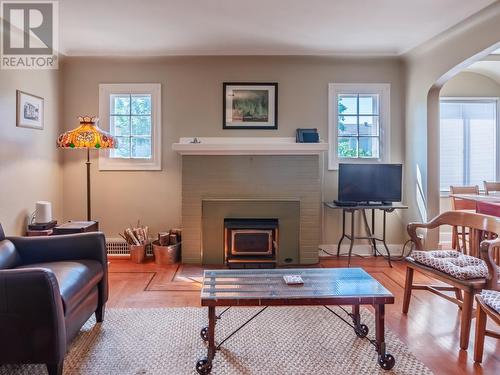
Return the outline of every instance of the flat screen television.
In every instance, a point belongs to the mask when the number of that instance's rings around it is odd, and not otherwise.
[[[383,203],[398,202],[402,200],[402,164],[339,164],[338,189],[338,201],[343,202],[379,202]]]

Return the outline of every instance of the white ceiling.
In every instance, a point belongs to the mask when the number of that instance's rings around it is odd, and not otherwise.
[[[500,84],[500,60],[496,61],[479,61],[474,63],[464,70],[484,75],[494,80]]]
[[[156,0],[61,0],[60,5],[60,19],[61,51],[68,55],[124,55],[128,56],[145,55],[283,55],[287,54],[306,55],[398,55],[407,51],[440,33],[490,4],[496,0]]]

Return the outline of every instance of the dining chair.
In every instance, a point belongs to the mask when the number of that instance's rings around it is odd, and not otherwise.
[[[486,336],[498,339],[500,340],[500,335],[498,332],[487,329],[487,320],[496,323],[496,325],[500,327],[500,291],[488,290],[483,290],[480,295],[476,295],[477,308],[476,313],[476,324],[474,348],[474,362],[482,362],[485,338]]]
[[[492,193],[500,193],[500,182],[491,182],[483,181],[485,193],[486,195],[490,195]]]
[[[411,298],[413,290],[423,290],[431,292],[457,305],[461,309],[460,324],[460,348],[466,350],[469,344],[471,321],[474,312],[473,308],[474,296],[484,289],[491,290],[500,290],[500,284],[498,279],[500,272],[498,265],[500,240],[500,218],[481,214],[459,211],[448,211],[436,217],[428,223],[410,223],[407,228],[409,236],[415,245],[415,249],[406,259],[406,276],[402,310],[404,314],[408,313]],[[444,225],[450,225],[456,227],[467,227],[470,235],[470,241],[462,251],[452,250],[424,250],[421,237],[417,230],[424,229],[428,230],[438,228]],[[434,280],[440,281],[448,285],[418,284],[413,284],[413,276],[415,270]],[[454,292],[454,297],[443,292]]]
[[[453,226],[452,231],[452,249],[460,250],[464,247],[468,238],[468,234],[464,228],[459,229]],[[451,209],[455,211],[461,211],[476,212],[476,203],[472,201],[451,197]],[[473,186],[450,186],[450,194],[479,194],[479,188],[478,184]],[[460,240],[462,240],[462,244],[460,244]]]

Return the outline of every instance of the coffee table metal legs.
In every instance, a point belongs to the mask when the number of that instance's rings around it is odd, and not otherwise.
[[[385,370],[389,370],[393,368],[395,364],[395,358],[390,354],[386,353],[385,334],[385,328],[384,324],[385,314],[385,304],[374,305],[375,311],[375,339],[371,339],[367,337],[369,330],[367,326],[361,323],[360,312],[360,305],[352,305],[352,313],[350,313],[342,306],[337,306],[341,309],[352,319],[352,324],[345,319],[332,309],[325,305],[324,307],[329,311],[354,329],[356,335],[361,338],[365,338],[373,345],[374,345],[378,354],[378,364]]]
[[[201,329],[200,334],[201,338],[208,343],[207,356],[199,360],[196,365],[196,369],[199,374],[204,375],[209,374],[212,369],[212,363],[217,350],[228,340],[259,315],[269,307],[265,306],[256,313],[225,338],[217,345],[215,345],[215,329],[216,321],[220,319],[223,314],[232,307],[228,307],[217,316],[215,312],[215,307],[209,307],[209,325]]]
[[[352,320],[352,324],[326,305],[324,307],[354,329],[355,334],[361,338],[365,338],[374,345],[378,354],[378,363],[383,370],[391,370],[395,364],[395,360],[393,356],[386,352],[385,333],[385,304],[374,304],[375,312],[375,340],[366,337],[369,331],[366,325],[361,323],[360,310],[360,305],[352,305],[352,311],[350,314],[344,307],[339,306]],[[212,363],[217,350],[226,341],[247,324],[269,307],[267,306],[261,309],[232,333],[217,346],[215,344],[215,330],[216,322],[227,309],[217,316],[214,305],[208,308],[208,318],[209,322],[208,327],[204,327],[200,333],[202,339],[208,343],[207,356],[199,360],[196,364],[196,371],[201,375],[209,375],[212,369]]]
[[[352,308],[352,312],[351,317],[353,321],[354,326],[354,330],[357,336],[361,338],[362,338],[366,337],[369,331],[368,327],[364,324],[361,323],[360,312],[360,306],[358,305],[353,305]]]
[[[385,370],[389,370],[393,368],[395,361],[394,357],[390,354],[386,353],[385,332],[384,322],[385,318],[385,304],[378,304],[374,305],[375,311],[375,337],[376,346],[378,354],[378,362],[381,368]]]
[[[210,373],[212,369],[212,362],[215,356],[216,349],[215,342],[215,329],[216,319],[215,306],[208,306],[208,318],[209,322],[208,326],[201,330],[201,335],[204,340],[204,332],[206,332],[206,339],[208,343],[207,357],[205,357],[199,360],[196,365],[196,371],[202,375],[206,375]]]

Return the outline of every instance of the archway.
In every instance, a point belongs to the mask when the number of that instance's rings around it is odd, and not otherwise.
[[[431,218],[439,215],[440,199],[440,103],[440,92],[444,84],[456,75],[475,62],[479,61],[496,50],[500,48],[500,41],[486,49],[465,60],[451,69],[437,80],[428,91],[427,98],[427,200],[426,204],[427,210],[427,218]],[[431,248],[437,248],[439,241],[439,235],[438,231],[432,231],[427,234],[426,242]]]

